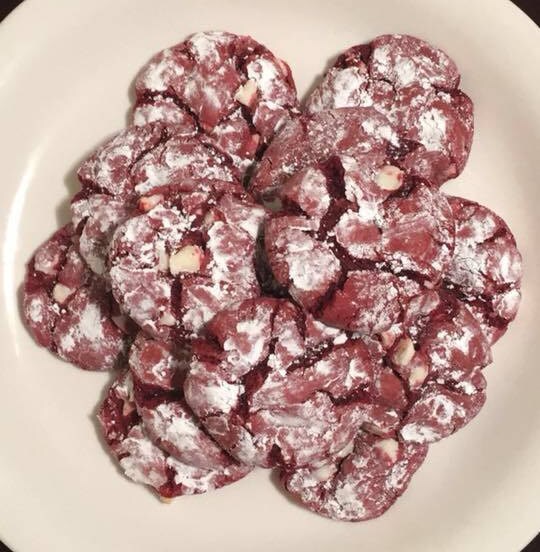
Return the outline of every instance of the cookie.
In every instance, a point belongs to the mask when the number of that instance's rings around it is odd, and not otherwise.
[[[35,341],[61,358],[87,370],[108,370],[113,368],[122,360],[129,341],[126,324],[118,323],[122,321],[111,294],[103,280],[92,275],[78,252],[78,237],[69,223],[60,229],[37,249],[28,264],[24,283],[23,310],[26,325]]]
[[[521,298],[522,259],[512,232],[504,221],[491,210],[472,201],[457,197],[447,197],[456,221],[456,237],[455,250],[451,264],[444,277],[445,286],[467,304],[480,323],[492,343],[496,342],[506,331],[508,326],[517,314]]]
[[[189,364],[189,351],[184,348],[157,341],[140,332],[131,347],[129,355],[129,366],[134,385],[134,398],[137,410],[146,433],[154,443],[177,460],[189,465],[205,469],[219,469],[234,462],[205,432],[202,426],[188,406],[183,395],[183,384]]]
[[[111,237],[118,226],[136,212],[139,201],[153,195],[153,191],[164,186],[175,186],[182,189],[218,183],[238,185],[238,173],[226,157],[202,135],[189,136],[173,134],[160,122],[138,127],[130,127],[119,133],[97,149],[79,168],[78,175],[82,189],[72,200],[72,221],[81,237],[80,252],[90,268],[97,274],[107,276],[106,255]]]
[[[313,114],[305,114],[291,121],[279,132],[266,151],[256,168],[250,184],[250,191],[260,200],[272,204],[279,196],[281,185],[296,173],[312,165],[325,162],[334,155],[362,158],[365,165],[370,158],[370,165],[375,173],[379,168],[391,163],[391,159],[399,151],[400,143],[388,119],[373,108],[349,108],[324,111]]]
[[[249,469],[232,461],[217,468],[205,469],[180,462],[154,444],[145,432],[133,398],[133,383],[129,370],[125,370],[117,378],[111,386],[97,414],[105,440],[112,454],[117,460],[122,470],[130,480],[152,487],[159,496],[165,499],[184,495],[198,494],[214,490],[234,482],[247,475]]]
[[[159,120],[164,122],[176,132],[179,127],[182,133],[201,131],[213,139],[220,149],[226,153],[243,173],[271,141],[275,133],[297,113],[297,99],[295,86],[290,69],[285,62],[277,58],[265,47],[248,36],[241,36],[225,32],[212,31],[196,33],[183,42],[158,53],[143,67],[135,82],[136,102],[132,121],[137,125]]]
[[[265,229],[265,243],[268,262],[277,281],[288,290],[291,296],[324,323],[348,330],[371,334],[383,333],[398,321],[409,300],[425,287],[431,288],[439,284],[452,259],[454,244],[454,222],[452,212],[445,196],[422,181],[409,177],[394,166],[386,165],[373,174],[370,159],[366,165],[349,157],[341,156],[304,169],[283,184],[281,191],[282,209],[268,220]]]
[[[397,164],[411,173],[426,179],[437,186],[461,173],[467,161],[473,138],[473,103],[467,95],[459,89],[460,76],[455,62],[444,52],[417,38],[405,35],[383,35],[364,45],[353,46],[340,55],[307,100],[306,109],[307,113],[316,113],[324,110],[348,107],[372,107],[389,118],[400,140],[403,150],[398,157]]]
[[[407,442],[426,443],[434,442],[450,435],[471,421],[478,413],[485,402],[486,382],[481,370],[491,362],[490,344],[479,323],[464,303],[445,291],[431,291],[412,300],[405,316],[404,331],[393,343],[389,350],[388,359],[395,372],[400,375],[409,388],[409,408],[400,430],[400,437]]]
[[[313,512],[336,520],[351,521],[364,521],[378,517],[388,510],[407,488],[413,475],[423,463],[428,450],[428,446],[411,443],[404,443],[391,438],[381,438],[361,431],[356,438],[353,446],[346,449],[330,462],[317,467],[282,471],[281,478],[285,488],[293,497]]]
[[[265,209],[253,203],[240,187],[224,183],[214,187],[208,182],[204,185],[174,185],[154,190],[151,196],[141,198],[139,202],[139,214],[129,219],[117,228],[109,248],[109,273],[113,293],[123,311],[150,335],[164,339],[175,337],[181,339],[193,337],[216,312],[237,301],[258,296],[260,292],[255,269],[255,246],[259,228],[265,216]]]
[[[184,385],[185,399],[206,428],[221,446],[237,459],[249,465],[268,467],[277,465],[290,467],[314,465],[334,455],[351,441],[360,427],[366,424],[383,434],[395,431],[407,402],[401,381],[382,362],[382,355],[363,340],[324,326],[288,301],[269,298],[260,298],[246,301],[219,313],[207,324],[205,336],[194,342],[194,357]]]

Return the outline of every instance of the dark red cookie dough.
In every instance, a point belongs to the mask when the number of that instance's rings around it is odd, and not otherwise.
[[[363,165],[368,163],[373,173],[390,162],[399,150],[400,144],[388,119],[373,108],[349,108],[325,111],[309,115],[303,115],[287,124],[277,135],[268,148],[257,167],[250,183],[251,190],[257,198],[270,202],[274,201],[279,195],[280,188],[292,175],[312,165],[325,161],[335,155],[350,156],[358,159],[363,158]]]
[[[256,274],[254,257],[257,235],[265,214],[264,209],[252,202],[239,186],[221,182],[214,187],[208,182],[193,185],[172,185],[167,188],[154,189],[152,195],[140,198],[139,214],[127,220],[116,231],[109,249],[110,276],[113,293],[122,309],[150,335],[164,339],[175,336],[181,338],[193,336],[216,312],[237,301],[257,296],[260,292]]]
[[[185,399],[208,431],[224,449],[246,464],[267,467],[276,465],[292,467],[312,465],[333,456],[350,443],[361,426],[368,425],[370,429],[385,434],[394,431],[407,402],[401,381],[382,362],[382,354],[370,344],[323,325],[287,301],[267,298],[246,301],[235,307],[220,311],[206,327],[206,336],[194,343],[194,358],[184,384]]]
[[[407,488],[412,477],[425,459],[429,447],[412,443],[404,443],[391,438],[381,438],[361,431],[354,441],[354,446],[343,451],[334,461],[315,468],[282,471],[281,478],[286,490],[312,511],[332,519],[350,521],[363,521],[378,517],[388,510]]]
[[[400,437],[407,442],[430,443],[451,435],[474,418],[484,404],[486,382],[481,370],[491,362],[490,344],[480,325],[465,304],[447,292],[430,291],[412,300],[405,317],[404,329],[390,346],[388,358],[392,366],[408,385],[410,406],[400,430]]]
[[[399,320],[409,300],[423,288],[437,286],[451,261],[454,244],[454,223],[452,213],[445,196],[422,181],[409,178],[394,166],[384,165],[373,175],[370,158],[365,164],[343,155],[300,171],[283,184],[281,191],[282,210],[270,218],[265,227],[265,243],[268,262],[277,281],[289,291],[292,297],[325,323],[349,330],[372,334],[386,331]]]
[[[87,370],[107,370],[115,367],[125,352],[128,337],[113,320],[118,311],[113,299],[104,282],[91,274],[78,252],[77,237],[71,225],[65,225],[38,248],[28,264],[24,285],[23,312],[26,324],[31,334],[38,344],[49,349],[61,358]]]
[[[156,445],[179,461],[192,466],[207,469],[219,469],[235,463],[207,434],[186,403],[183,396],[183,384],[189,364],[189,351],[170,343],[158,342],[140,332],[130,350],[129,365],[134,383],[134,395],[136,406],[146,433]]]
[[[229,155],[240,169],[245,170],[271,140],[276,132],[297,112],[296,90],[290,69],[287,64],[273,55],[268,49],[247,36],[240,36],[229,33],[213,31],[196,33],[183,42],[158,53],[144,66],[136,80],[135,87],[137,99],[133,117],[135,125],[158,120],[165,122],[176,132],[178,128],[185,133],[202,131],[212,138],[221,149]]]
[[[135,405],[131,373],[127,370],[120,374],[111,387],[97,415],[103,431],[104,437],[113,455],[118,461],[126,476],[135,482],[150,486],[163,498],[204,493],[232,483],[245,476],[251,470],[232,461],[215,469],[204,469],[180,462],[154,444],[146,433]]]
[[[522,259],[511,231],[503,220],[489,209],[472,201],[457,197],[448,197],[456,223],[456,240],[454,256],[444,278],[446,287],[465,301],[479,322],[492,343],[498,340],[505,332],[509,324],[516,317],[521,297]]]
[[[399,166],[428,180],[438,186],[461,173],[468,158],[473,136],[473,104],[469,97],[458,89],[460,76],[454,61],[440,50],[417,38],[404,35],[384,35],[378,37],[368,44],[351,47],[338,57],[334,65],[308,99],[306,109],[309,114],[324,110],[347,107],[372,107],[387,116],[393,125],[400,139],[402,151],[398,161]]]
[[[154,190],[166,186],[182,188],[188,186],[207,185],[211,183],[238,184],[238,173],[229,160],[202,135],[187,136],[172,133],[161,122],[138,127],[131,127],[119,133],[97,149],[80,167],[78,175],[83,189],[72,199],[72,221],[81,236],[81,254],[91,269],[99,275],[106,273],[106,254],[109,242],[117,226],[136,213],[136,207],[141,198],[152,196]]]

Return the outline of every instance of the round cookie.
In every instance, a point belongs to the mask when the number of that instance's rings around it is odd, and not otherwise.
[[[143,67],[135,82],[136,99],[133,120],[136,125],[158,120],[170,126],[175,132],[179,129],[185,133],[201,131],[213,139],[220,149],[228,154],[238,168],[245,171],[271,140],[276,132],[297,113],[297,99],[295,86],[290,69],[286,63],[276,57],[266,48],[248,36],[240,36],[225,32],[212,31],[193,34],[185,41],[158,53]]]
[[[106,443],[125,474],[132,481],[150,486],[162,497],[166,499],[178,496],[198,494],[214,490],[237,481],[249,473],[249,468],[236,463],[232,459],[218,467],[211,469],[205,469],[180,462],[154,444],[146,433],[136,408],[133,396],[133,383],[129,370],[121,373],[111,386],[106,397],[97,414]]]
[[[224,449],[240,461],[249,465],[290,467],[314,465],[334,455],[351,441],[361,425],[368,425],[372,431],[388,434],[395,430],[407,401],[401,381],[382,362],[382,354],[371,344],[320,324],[290,302],[269,298],[260,298],[246,301],[219,313],[207,324],[205,336],[194,342],[194,356],[184,386],[185,399],[208,431]]]
[[[134,397],[137,409],[146,433],[157,446],[181,462],[204,469],[217,469],[231,463],[231,459],[207,434],[188,406],[183,396],[183,384],[189,364],[189,352],[171,344],[157,341],[140,332],[130,349],[129,365],[134,385]]]
[[[114,368],[123,357],[129,337],[121,328],[121,318],[117,318],[118,311],[111,294],[104,282],[91,274],[78,252],[77,245],[78,236],[74,232],[72,225],[68,224],[60,229],[37,249],[28,264],[24,283],[23,310],[26,325],[35,341],[61,358],[87,370],[106,370]]]
[[[142,197],[139,202],[139,214],[129,219],[117,228],[109,249],[109,274],[113,293],[122,309],[144,330],[152,336],[166,339],[174,336],[181,339],[192,337],[216,312],[235,302],[259,295],[260,291],[256,275],[254,258],[257,235],[265,214],[264,208],[254,204],[239,186],[221,182],[215,188],[208,183],[190,187],[177,185],[156,189],[151,196]]]
[[[412,300],[405,316],[402,332],[389,347],[388,360],[394,371],[400,375],[409,388],[409,407],[399,433],[401,438],[407,442],[432,443],[450,435],[465,425],[477,415],[485,401],[486,382],[481,370],[491,362],[490,344],[481,327],[466,305],[447,292],[429,291]]]
[[[354,442],[354,446],[346,449],[335,459],[331,462],[317,467],[282,471],[281,478],[286,490],[296,499],[313,512],[336,520],[353,521],[363,521],[375,518],[386,512],[406,490],[412,477],[424,461],[429,447],[412,443],[404,443],[391,438],[382,438],[360,431]]]
[[[396,134],[387,118],[372,108],[349,108],[324,111],[310,115],[306,114],[289,122],[277,135],[268,148],[256,168],[250,184],[251,191],[259,199],[271,204],[278,197],[282,185],[294,174],[312,165],[326,161],[333,156],[339,155],[362,159],[365,165],[369,158],[369,166],[375,174],[379,168],[391,163],[394,156],[399,155],[400,145]]]
[[[372,107],[388,117],[399,137],[403,149],[396,163],[411,173],[427,179],[434,185],[438,186],[461,173],[465,165],[471,148],[473,136],[473,104],[469,97],[458,89],[460,76],[454,61],[444,52],[417,38],[405,35],[384,35],[376,38],[368,44],[351,47],[339,56],[307,101],[306,112],[315,113],[325,110],[347,107]]]
[[[72,200],[72,221],[81,237],[80,251],[90,268],[99,275],[106,274],[106,254],[110,240],[117,226],[134,214],[140,198],[151,196],[154,190],[168,185],[187,188],[220,183],[225,187],[238,184],[238,174],[228,159],[202,135],[188,136],[172,133],[161,122],[138,127],[131,127],[119,133],[97,149],[79,168],[78,175],[83,189]]]
[[[456,294],[466,303],[479,322],[492,343],[496,342],[506,331],[509,324],[516,316],[521,298],[522,259],[512,232],[504,221],[489,209],[472,201],[457,197],[447,197],[456,221],[456,243],[452,262],[445,275],[444,282],[447,289]]]
[[[454,243],[454,223],[452,213],[445,196],[422,181],[409,178],[395,166],[385,165],[372,176],[370,160],[366,165],[349,157],[332,157],[325,163],[308,167],[285,182],[281,189],[282,210],[267,221],[265,228],[265,243],[268,262],[277,281],[288,290],[292,297],[324,323],[365,334],[374,334],[386,331],[399,320],[408,301],[422,289],[438,285],[452,258]]]

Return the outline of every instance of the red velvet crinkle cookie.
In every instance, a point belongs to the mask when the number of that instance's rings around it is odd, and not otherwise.
[[[115,136],[99,148],[79,167],[78,176],[83,189],[72,199],[72,221],[81,236],[80,252],[91,269],[99,275],[106,273],[106,251],[114,230],[136,211],[137,202],[143,197],[152,196],[153,190],[166,186],[183,186],[214,182],[238,184],[238,173],[226,157],[202,135],[190,136],[172,134],[161,122],[138,127],[130,127]]]
[[[225,450],[245,464],[267,467],[278,465],[290,467],[314,465],[336,454],[351,442],[359,428],[364,425],[383,434],[394,432],[407,402],[401,381],[382,362],[382,354],[372,344],[322,325],[290,302],[267,297],[247,301],[218,313],[206,326],[206,336],[194,342],[194,357],[184,385],[185,399],[208,431]]]
[[[281,186],[294,174],[314,164],[325,161],[335,155],[345,155],[364,159],[363,163],[367,164],[368,160],[373,172],[386,165],[391,164],[394,157],[399,154],[399,141],[390,123],[386,117],[372,108],[350,108],[325,111],[311,115],[303,115],[287,124],[278,134],[269,146],[257,167],[250,184],[251,190],[257,198],[271,203],[278,197]]]
[[[450,265],[454,244],[454,223],[452,213],[445,196],[422,181],[408,178],[396,167],[387,164],[372,174],[371,162],[367,161],[367,167],[351,158],[342,156],[300,171],[283,184],[281,191],[282,210],[267,221],[265,228],[265,243],[268,262],[277,281],[289,290],[292,297],[325,323],[349,330],[372,334],[386,331],[399,320],[409,300],[423,288],[436,286]]]
[[[470,152],[473,136],[473,104],[469,97],[458,89],[460,76],[454,61],[440,50],[417,38],[404,35],[382,35],[368,44],[351,47],[340,56],[308,99],[306,107],[308,113],[314,113],[324,110],[347,107],[372,107],[387,116],[395,128],[402,145],[402,151],[398,161],[400,167],[426,179],[438,186],[462,172]]]
[[[157,341],[140,332],[130,350],[129,365],[134,383],[134,399],[146,433],[155,444],[181,462],[204,469],[219,469],[235,463],[205,431],[185,401],[183,394],[183,384],[189,364],[189,352],[181,347],[176,347],[171,344]]]
[[[55,353],[61,358],[87,370],[106,370],[114,368],[125,352],[128,337],[114,320],[119,313],[111,294],[107,289],[104,282],[91,274],[77,250],[77,237],[74,233],[72,225],[66,225],[40,246],[28,264],[24,285],[23,311],[27,327],[37,343]]]
[[[205,469],[181,462],[154,444],[146,433],[134,401],[133,383],[130,371],[126,370],[121,373],[111,386],[106,397],[99,410],[98,417],[107,444],[127,477],[135,482],[151,486],[163,498],[204,493],[232,483],[243,477],[251,470],[232,461],[217,468]]]
[[[193,186],[173,186],[154,190],[152,195],[140,198],[139,207],[141,213],[127,220],[116,231],[109,250],[110,277],[113,293],[121,308],[150,335],[164,339],[174,336],[182,338],[194,335],[216,312],[237,301],[258,296],[260,292],[256,274],[254,257],[257,235],[265,214],[264,208],[254,204],[239,186],[224,183],[214,186],[201,184]]]
[[[456,222],[456,240],[455,251],[451,265],[445,275],[445,284],[448,289],[457,294],[468,306],[479,322],[492,343],[498,340],[506,331],[509,324],[516,316],[521,298],[522,259],[511,231],[503,220],[489,209],[474,202],[457,197],[448,197]]]
[[[476,416],[486,400],[485,390],[486,382],[481,370],[491,362],[490,344],[480,325],[465,304],[447,292],[429,291],[414,298],[409,305],[402,331],[389,346],[388,362],[408,385],[410,406],[400,430],[400,437],[407,442],[430,443],[448,436],[464,426]]]
[[[378,517],[388,510],[407,488],[412,477],[424,461],[428,450],[428,446],[411,443],[404,443],[391,438],[383,438],[360,431],[354,442],[354,446],[346,449],[335,459],[331,462],[317,467],[282,471],[281,478],[286,490],[303,504],[316,513],[333,519],[347,521],[363,521]]]
[[[270,141],[277,130],[297,112],[297,99],[295,86],[290,69],[286,63],[276,57],[266,48],[249,37],[214,31],[197,33],[189,37],[186,41],[158,53],[144,66],[136,80],[135,87],[137,97],[133,120],[136,125],[158,120],[166,123],[176,132],[178,128],[184,133],[195,132],[199,129],[210,136],[224,152],[232,158],[236,166],[245,170]]]

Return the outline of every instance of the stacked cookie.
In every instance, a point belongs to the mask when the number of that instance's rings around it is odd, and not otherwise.
[[[483,368],[491,362],[491,347],[515,317],[520,301],[521,258],[507,224],[490,210],[471,201],[445,195],[439,187],[463,171],[473,139],[473,103],[460,89],[458,67],[445,53],[416,38],[390,34],[342,53],[300,110],[289,66],[251,38],[221,32],[193,34],[188,40],[156,55],[138,74],[132,124],[99,148],[79,169],[81,191],[72,199],[72,221],[39,247],[29,263],[25,282],[24,313],[28,328],[39,344],[83,369],[117,371],[98,416],[111,451],[128,477],[153,488],[163,498],[206,492],[241,479],[257,466],[278,469],[285,489],[311,510],[335,519],[364,520],[383,514],[403,492],[432,444],[467,424],[479,411],[487,398]]]

